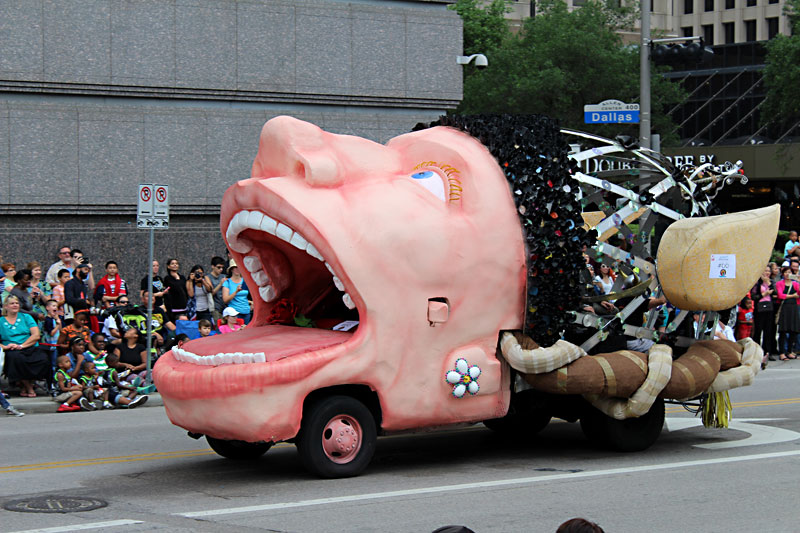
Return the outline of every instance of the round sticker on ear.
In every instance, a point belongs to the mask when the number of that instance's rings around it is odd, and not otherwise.
[[[435,172],[428,170],[412,173],[410,177],[417,183],[421,185],[439,199],[444,202],[445,198],[444,183],[442,178]]]

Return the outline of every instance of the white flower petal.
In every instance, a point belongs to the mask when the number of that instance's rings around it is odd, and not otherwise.
[[[479,390],[479,386],[477,382],[476,381],[472,381],[468,386],[467,388],[470,393],[470,394],[475,395]]]
[[[457,398],[459,398],[463,397],[467,389],[466,385],[462,383],[454,387],[452,394]]]
[[[451,384],[455,385],[461,381],[462,375],[456,371],[449,371],[446,375],[446,381]]]
[[[473,366],[469,368],[469,376],[474,380],[478,378],[481,374],[481,369],[477,366]]]
[[[463,375],[467,374],[469,369],[469,366],[465,358],[460,358],[456,361],[455,368],[456,370]]]

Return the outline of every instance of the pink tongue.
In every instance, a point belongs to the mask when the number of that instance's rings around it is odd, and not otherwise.
[[[287,326],[270,325],[258,327],[249,327],[241,331],[190,341],[181,346],[186,350],[200,356],[234,352],[251,353],[264,352],[268,363],[274,361],[295,355],[319,350],[345,342],[351,337],[352,333],[318,329]]]

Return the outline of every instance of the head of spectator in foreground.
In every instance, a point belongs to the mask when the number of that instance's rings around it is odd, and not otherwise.
[[[115,303],[116,306],[120,306],[123,307],[129,305],[130,303],[129,299],[127,295],[123,295],[119,296]]]
[[[91,268],[88,263],[81,263],[76,266],[74,273],[76,277],[81,280],[85,280],[88,278]]]
[[[69,270],[67,269],[60,269],[57,274],[57,278],[60,285],[65,285],[67,281],[71,278],[71,274]]]
[[[106,273],[109,279],[115,279],[118,273],[118,264],[114,261],[107,261],[105,267]]]
[[[84,339],[79,336],[75,336],[70,339],[69,344],[69,349],[71,353],[76,355],[86,353],[86,343]]]
[[[78,310],[74,312],[74,320],[73,324],[75,328],[80,328],[85,327],[89,320],[89,315],[88,310]]]
[[[604,530],[597,524],[582,518],[573,518],[561,524],[555,533],[604,533]]]
[[[167,260],[166,266],[167,272],[178,272],[180,266],[179,261],[175,258],[171,258]]]
[[[32,284],[36,285],[41,280],[42,274],[42,268],[41,264],[37,261],[30,261],[26,266],[27,269],[31,271],[32,275]]]
[[[790,267],[793,274],[797,274],[799,269],[800,269],[800,258],[793,256],[791,260],[790,261]]]
[[[81,366],[83,373],[89,376],[93,376],[97,374],[96,366],[94,362],[86,360],[84,360]]]
[[[216,256],[211,259],[211,263],[212,275],[217,278],[225,269],[225,260],[218,256]]]
[[[4,274],[7,279],[12,279],[16,273],[16,266],[12,263],[3,263],[0,266],[2,269]]]
[[[9,295],[3,304],[3,316],[14,316],[18,313],[20,305],[19,297],[13,295]]]
[[[798,232],[793,230],[789,232],[789,237],[790,241],[795,242],[799,241],[798,240]]]
[[[14,280],[18,285],[21,289],[27,289],[31,284],[32,276],[32,272],[27,269],[23,269],[15,273]]]
[[[91,341],[90,348],[93,353],[99,353],[105,350],[106,344],[106,339],[105,334],[99,332],[94,334],[90,337]]]
[[[48,316],[52,317],[56,317],[58,313],[58,305],[57,301],[53,299],[49,299],[44,306]]]
[[[128,327],[123,334],[123,339],[129,342],[140,343],[141,341],[141,334],[139,330],[135,327]]]
[[[56,362],[57,367],[62,370],[67,371],[71,370],[71,361],[67,355],[61,355],[57,357]]]
[[[190,281],[196,284],[200,284],[205,276],[203,267],[200,265],[193,265],[190,271]]]
[[[782,266],[780,270],[781,274],[781,276],[784,280],[788,280],[792,273],[792,270],[790,266]]]
[[[119,361],[119,356],[116,350],[110,350],[106,356],[105,360],[110,370],[111,369],[115,368],[115,367]]]
[[[71,266],[72,264],[71,248],[68,246],[63,246],[59,248],[58,258],[63,264],[67,266]]]
[[[71,250],[71,256],[73,264],[76,266],[82,262],[83,256],[84,255],[82,251],[76,248]]]
[[[222,321],[224,324],[233,325],[237,323],[237,318],[239,314],[233,307],[226,307],[222,313]]]
[[[211,334],[212,326],[211,322],[205,319],[203,319],[198,322],[198,331],[201,337],[207,337]]]

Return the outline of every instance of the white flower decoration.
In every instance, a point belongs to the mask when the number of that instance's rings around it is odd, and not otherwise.
[[[472,395],[478,394],[479,388],[477,380],[481,373],[481,369],[477,365],[470,366],[465,358],[459,358],[455,364],[455,370],[448,371],[445,377],[447,383],[454,385],[452,393],[455,398],[462,398],[467,391]]]

